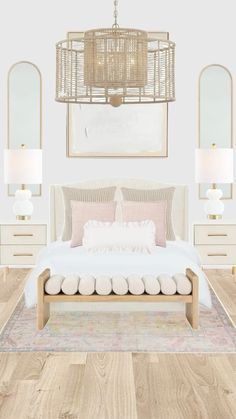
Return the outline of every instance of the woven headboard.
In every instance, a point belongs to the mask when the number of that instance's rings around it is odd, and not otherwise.
[[[156,189],[174,186],[176,188],[173,200],[173,210],[172,212],[175,234],[183,240],[188,240],[188,188],[184,185],[179,185],[159,183],[156,181],[136,179],[103,179],[99,180],[92,180],[82,181],[78,183],[63,185],[52,185],[50,188],[50,220],[51,236],[50,234],[51,241],[57,241],[61,236],[64,220],[64,206],[61,186],[76,187],[83,189],[90,189],[112,186],[117,186],[118,190],[115,197],[118,202],[121,198],[121,193],[119,193],[119,188],[124,187],[140,189]]]

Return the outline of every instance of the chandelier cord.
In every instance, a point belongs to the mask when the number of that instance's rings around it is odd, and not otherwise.
[[[114,23],[112,27],[115,28],[119,28],[118,21],[118,0],[114,0]]]

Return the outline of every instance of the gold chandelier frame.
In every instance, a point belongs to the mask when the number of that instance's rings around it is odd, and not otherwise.
[[[122,104],[147,103],[159,103],[175,101],[175,43],[169,40],[158,39],[154,34],[138,29],[120,28],[117,23],[117,0],[115,0],[115,22],[112,28],[92,29],[82,33],[77,39],[59,41],[56,45],[56,101],[65,103],[98,104],[111,104],[116,107]]]

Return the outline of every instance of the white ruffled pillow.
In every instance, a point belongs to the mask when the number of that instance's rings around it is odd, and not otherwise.
[[[137,222],[105,222],[90,220],[84,226],[83,246],[88,250],[96,252],[117,251],[129,251],[136,252],[151,253],[155,246],[155,226],[154,221],[148,220]]]

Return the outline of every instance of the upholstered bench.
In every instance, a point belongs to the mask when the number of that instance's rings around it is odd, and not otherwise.
[[[99,275],[95,277],[91,275],[69,275],[65,276],[59,275],[51,275],[48,268],[38,278],[37,324],[38,329],[42,329],[48,321],[50,314],[50,303],[55,302],[106,302],[110,301],[119,302],[149,302],[182,302],[186,303],[186,316],[193,329],[198,328],[198,313],[199,309],[198,292],[198,278],[196,274],[188,268],[185,274],[176,274],[171,276],[166,274],[154,275],[130,275],[127,277],[115,275],[111,277],[104,275]]]

